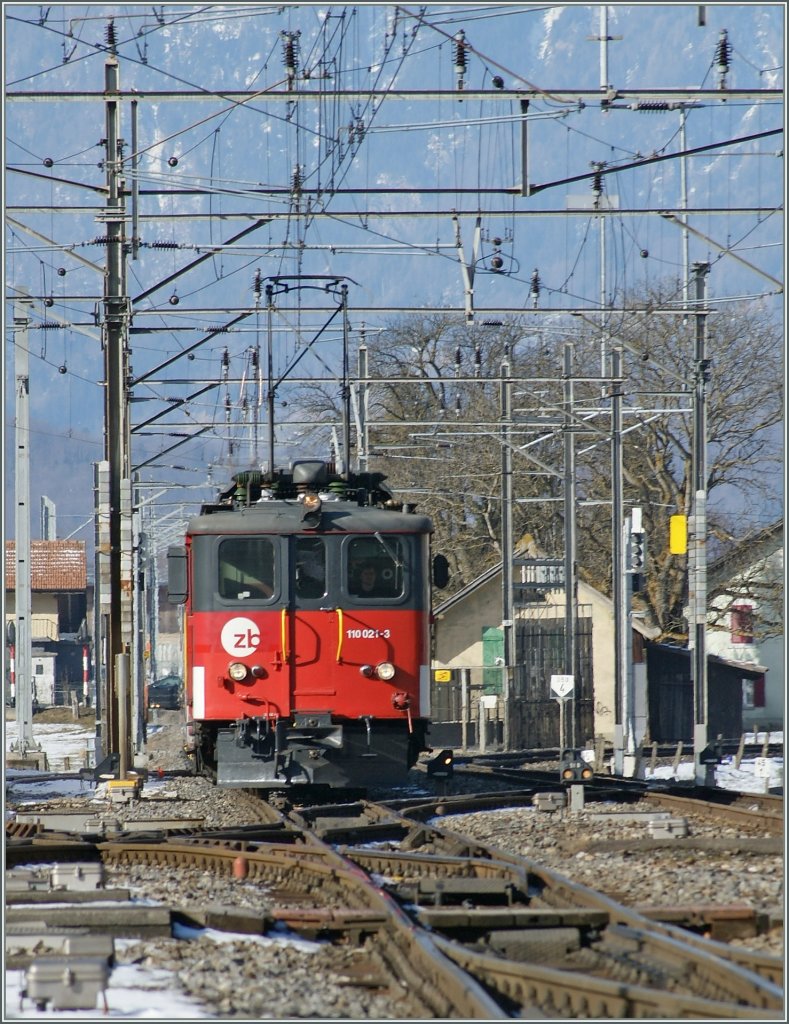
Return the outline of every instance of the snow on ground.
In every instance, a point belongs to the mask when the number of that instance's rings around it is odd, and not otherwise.
[[[77,722],[71,723],[59,723],[47,722],[39,723],[33,722],[34,744],[46,753],[49,770],[54,772],[77,771],[89,763],[88,758],[92,757],[95,745],[95,733],[88,730]],[[10,752],[18,744],[17,722],[5,722],[5,751]]]
[[[5,1001],[5,1013],[2,1020],[55,1018],[76,1021],[98,1018],[171,1021],[187,1019],[214,1019],[214,1015],[175,989],[173,972],[161,969],[149,969],[134,965],[118,965],[110,973],[106,992],[107,1012],[102,997],[98,995],[96,1008],[91,1010],[39,1010],[30,999],[21,997],[25,982],[25,970],[6,970]],[[206,936],[219,944],[243,940],[263,945],[295,945],[304,952],[314,952],[320,948],[319,944],[290,934],[275,937],[242,935],[209,929],[199,929],[176,925],[173,936],[184,941]],[[116,940],[117,951],[130,944],[127,940]]]

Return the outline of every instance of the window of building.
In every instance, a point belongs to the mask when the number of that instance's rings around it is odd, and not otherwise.
[[[750,605],[743,604],[733,606],[730,613],[730,622],[731,642],[734,644],[748,644],[753,643],[754,634],[753,615],[753,607]]]
[[[748,710],[765,707],[765,677],[762,675],[752,679],[742,678],[743,709]]]

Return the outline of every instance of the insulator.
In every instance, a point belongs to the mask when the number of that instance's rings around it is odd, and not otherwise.
[[[635,109],[644,112],[666,112],[673,109],[673,105],[666,101],[640,101],[635,105]]]
[[[210,333],[215,334],[225,334],[230,333],[230,329],[226,325],[220,324],[214,325],[208,325],[207,329]]]
[[[461,76],[465,73],[467,65],[465,42],[465,32],[461,29],[454,38],[455,46],[455,58],[454,62],[456,73]]]
[[[459,416],[462,410],[461,401],[461,397],[459,393],[456,396],[455,407],[456,415]]]
[[[54,321],[49,321],[43,320],[39,325],[39,330],[53,330],[57,329],[62,326],[58,323]],[[53,304],[51,300],[45,300],[45,305],[51,305]]]
[[[532,298],[533,307],[536,309],[540,292],[541,282],[537,268],[536,267],[531,277],[530,290],[530,295]]]
[[[251,349],[251,364],[254,369],[257,369],[259,365],[259,357],[257,349]]]
[[[591,187],[594,192],[600,194],[604,191],[604,179],[602,174],[602,170],[598,168],[595,171],[593,175]]]
[[[178,249],[179,245],[177,242],[165,240],[157,240],[147,244],[147,247],[154,249]]]
[[[115,30],[114,21],[110,20],[105,30],[105,39],[107,46],[113,53],[116,52],[117,46],[117,42]]]
[[[108,236],[97,236],[86,244],[90,245],[107,245],[110,240]]]
[[[461,366],[462,356],[461,348],[459,345],[456,349],[455,358],[455,366]]]
[[[230,364],[229,353],[227,349],[224,349],[222,356],[222,366],[224,369],[228,369]]]
[[[297,197],[301,195],[301,188],[302,184],[300,167],[297,164],[294,168],[292,176],[292,194]]]
[[[358,141],[362,141],[364,137],[366,129],[365,123],[363,118],[359,117],[356,120],[355,130],[356,128],[356,136]]]
[[[728,40],[727,29],[721,29],[719,38],[716,49],[715,62],[721,72],[725,73],[729,68],[729,58],[731,54],[732,48]]]
[[[301,33],[282,32],[283,48],[283,62],[289,79],[292,79],[295,75],[298,64],[298,39]]]
[[[258,269],[255,274],[253,286],[255,296],[260,296],[262,287],[262,278],[261,271]]]

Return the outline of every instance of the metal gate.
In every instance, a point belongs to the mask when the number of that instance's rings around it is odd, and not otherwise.
[[[551,696],[550,675],[565,673],[565,641],[564,618],[533,618],[517,617],[515,625],[516,659],[514,675],[515,704],[518,709],[519,744],[528,750],[560,747],[559,724],[559,702]],[[576,655],[574,696],[567,704],[567,712],[574,717],[576,746],[583,746],[594,738],[594,694],[591,605],[580,605],[576,622]]]

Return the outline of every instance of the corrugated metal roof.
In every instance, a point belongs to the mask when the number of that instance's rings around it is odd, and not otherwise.
[[[67,591],[84,591],[87,586],[87,568],[86,545],[84,541],[71,540],[35,541],[31,542],[31,590],[36,591],[62,592]],[[14,541],[6,541],[4,573],[6,590],[16,590],[16,553]]]

